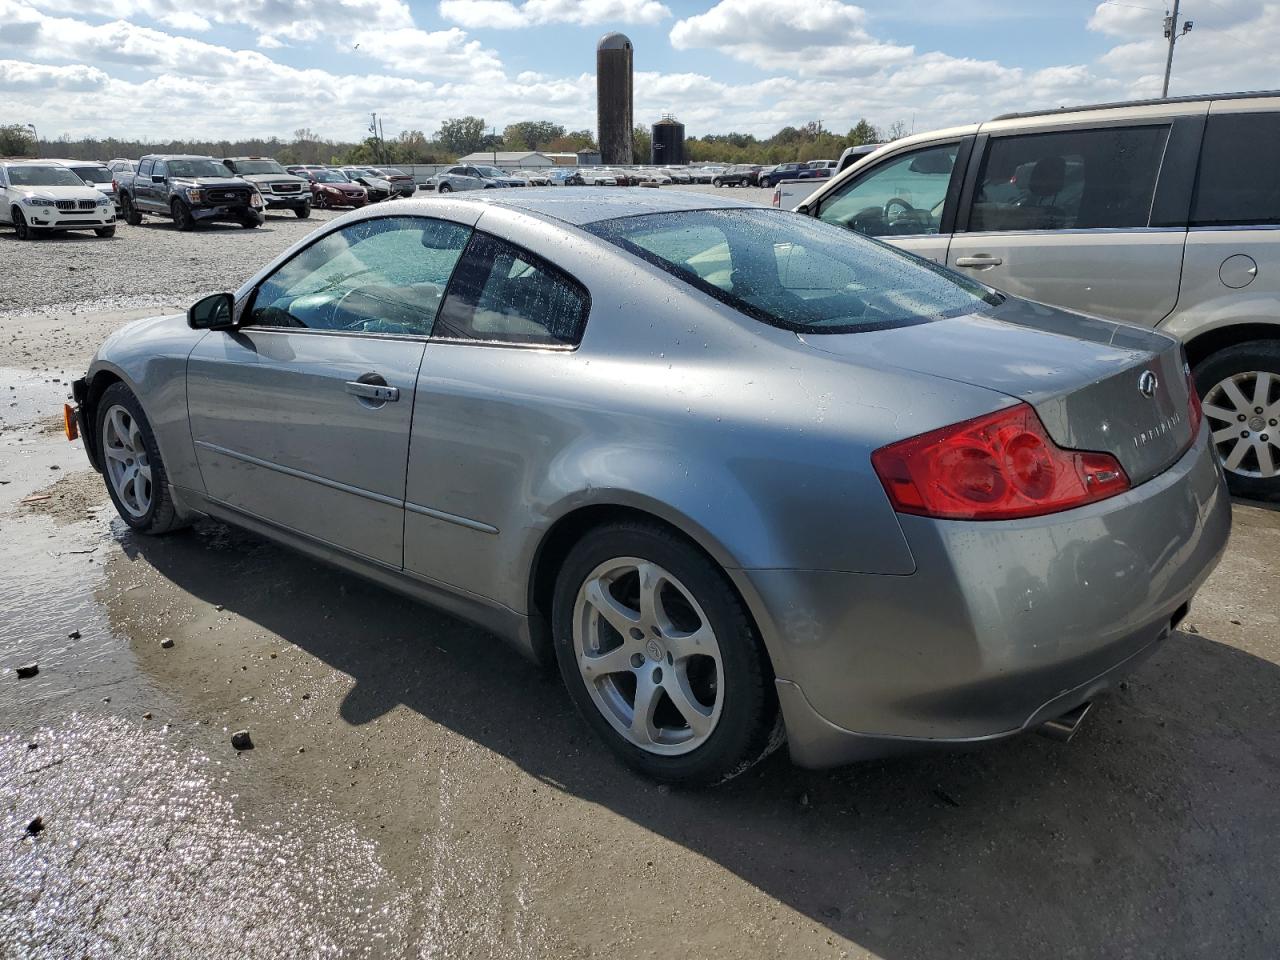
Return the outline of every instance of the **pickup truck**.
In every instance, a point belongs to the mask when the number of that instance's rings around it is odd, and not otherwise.
[[[816,181],[812,179],[792,179],[778,182],[774,189],[771,202],[773,207],[785,210],[794,210],[811,194],[815,192],[823,181]]]
[[[808,170],[808,164],[799,162],[781,163],[769,171],[760,173],[759,186],[773,187],[783,180],[797,179],[801,171]]]
[[[273,158],[252,156],[223,158],[221,162],[231,174],[247,181],[257,188],[263,199],[266,211],[277,209],[291,210],[299,220],[309,217],[311,209],[311,184],[307,178],[289,173]]]
[[[178,230],[191,230],[200,222],[235,222],[246,228],[256,228],[264,222],[262,195],[254,186],[242,178],[231,176],[225,166],[211,157],[184,155],[145,155],[139,162],[136,172],[119,172],[116,179],[120,215],[132,226],[140,225],[144,214],[171,217]]]

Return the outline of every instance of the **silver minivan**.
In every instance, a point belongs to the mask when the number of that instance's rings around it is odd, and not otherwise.
[[[1161,330],[1181,338],[1233,493],[1263,499],[1280,500],[1280,161],[1280,97],[1280,92],[1166,99],[1002,116],[992,121],[907,137],[880,148],[811,194],[797,210],[893,244],[1021,297]]]

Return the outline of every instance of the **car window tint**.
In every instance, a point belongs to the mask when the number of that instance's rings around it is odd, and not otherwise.
[[[924,260],[810,218],[772,209],[691,211],[620,218],[588,225],[585,229],[646,260],[748,316],[772,325],[807,333],[848,333],[918,323],[982,310],[1001,301],[1001,295]]]
[[[1206,127],[1191,221],[1193,226],[1280,224],[1280,117],[1280,113],[1242,113],[1209,116]]]
[[[449,339],[552,346],[572,346],[580,341],[589,306],[589,296],[579,283],[545,261],[513,245],[486,234],[476,233],[450,286],[433,336]]]
[[[951,143],[908,153],[881,163],[872,170],[842,185],[822,202],[818,215],[820,219],[871,236],[900,236],[938,233],[945,201],[953,172],[959,144]]]
[[[146,178],[150,176],[154,161],[150,160],[145,160],[141,162],[136,174],[140,178]]]
[[[422,217],[388,217],[360,221],[324,237],[285,263],[258,287],[248,322],[256,326],[304,328],[387,334],[427,335],[431,332],[445,288],[470,236],[471,229],[458,224]]]
[[[162,160],[157,160],[155,163],[152,174],[154,176],[168,176],[167,162]]]
[[[1116,127],[996,138],[991,141],[980,171],[968,228],[977,232],[1140,227],[1148,225],[1155,186],[1168,135],[1167,125],[1122,128]]]

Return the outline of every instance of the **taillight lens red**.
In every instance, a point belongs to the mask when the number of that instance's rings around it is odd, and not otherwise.
[[[1193,376],[1188,365],[1184,365],[1187,381],[1189,412],[1189,421],[1191,432],[1192,444],[1198,436],[1203,416],[1202,405]]]
[[[1044,515],[1103,499],[1129,489],[1129,480],[1121,464],[1109,453],[1064,450],[1053,443],[1031,405],[1022,404],[888,445],[872,453],[873,465],[897,512],[947,519],[996,520]]]

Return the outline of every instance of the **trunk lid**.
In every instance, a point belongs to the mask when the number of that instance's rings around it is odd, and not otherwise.
[[[1063,448],[1111,453],[1120,461],[1134,486],[1146,481],[1175,463],[1192,442],[1188,390],[1180,342],[1153,331],[1010,298],[989,314],[975,314],[886,330],[840,335],[800,335],[800,339],[810,347],[874,366],[890,366],[986,388],[1023,400],[1034,407],[1052,439]]]

